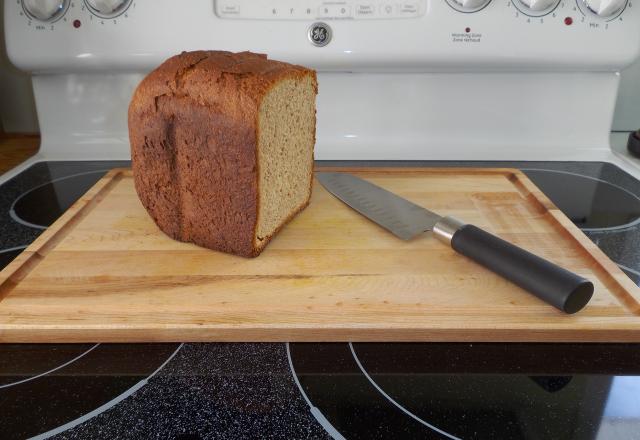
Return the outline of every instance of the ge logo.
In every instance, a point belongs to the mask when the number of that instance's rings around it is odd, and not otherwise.
[[[319,47],[326,46],[330,42],[332,37],[332,33],[331,29],[327,23],[318,22],[311,25],[308,31],[308,37],[311,43]]]

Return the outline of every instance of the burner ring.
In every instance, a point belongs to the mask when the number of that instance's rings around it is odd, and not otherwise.
[[[85,344],[80,350],[75,350],[76,344],[30,344],[24,353],[22,344],[8,344],[1,347],[0,354],[5,361],[5,376],[13,380],[0,387],[1,398],[17,403],[7,407],[3,432],[17,438],[47,438],[71,429],[98,416],[143,388],[175,357],[184,345],[183,343],[155,344],[142,344],[147,347],[141,351],[126,344],[98,344]],[[50,359],[52,355],[57,357],[55,363],[49,361],[46,367],[33,372],[31,365]],[[24,410],[38,404],[38,411]],[[24,374],[28,365],[29,375]],[[12,360],[11,353],[18,357]]]
[[[31,228],[43,230],[47,228],[90,188],[109,170],[105,169],[73,174],[57,178],[34,187],[19,195],[13,202],[9,210],[9,215],[15,222]],[[57,193],[55,183],[63,182],[63,194]],[[98,175],[97,179],[84,177]]]
[[[640,197],[627,189],[618,185],[599,178],[567,171],[546,169],[528,168],[521,169],[530,179],[565,215],[584,232],[599,232],[616,231],[631,228],[640,224]]]
[[[294,381],[300,393],[310,409],[311,414],[332,438],[341,440],[345,440],[345,438],[329,421],[318,408],[314,406],[304,390],[296,373],[290,351],[290,343],[285,343],[289,367]]]
[[[0,250],[0,270],[4,269],[12,261],[25,249],[29,246],[27,245],[21,245]]]
[[[390,402],[404,413],[415,420],[436,432],[444,436],[453,440],[461,440],[460,438],[441,429],[425,421],[407,409],[395,400],[382,389],[373,379],[365,369],[356,353],[352,342],[348,343],[352,355],[357,365],[362,373],[376,390],[381,394]]]
[[[40,438],[47,438],[69,430],[85,422],[106,411],[119,403],[123,400],[130,396],[147,384],[149,380],[159,373],[176,355],[180,351],[184,345],[184,343],[180,343],[180,344],[161,365],[156,368],[149,376],[144,379],[139,381],[135,384],[114,398],[84,415],[74,419],[62,425],[48,431],[41,433],[36,437]]]
[[[73,363],[86,355],[99,346],[101,344],[97,343],[77,356],[53,368],[41,373],[28,377],[24,379],[12,382],[5,384],[0,384],[0,389],[7,388],[25,383],[39,378],[47,375],[63,368]]]
[[[0,254],[12,252],[21,251],[27,248],[29,246],[27,245],[19,245],[21,246],[17,246],[3,249],[0,250]]]

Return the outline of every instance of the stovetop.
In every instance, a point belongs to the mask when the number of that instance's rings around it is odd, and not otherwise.
[[[190,439],[223,438],[345,438],[352,439],[403,438],[640,439],[640,344],[574,344],[356,343],[226,344],[0,344],[0,438],[145,438]],[[612,164],[588,162],[402,162],[356,163],[360,165],[461,166],[519,167],[629,276],[640,285],[640,182]],[[39,162],[0,186],[0,268],[5,266],[108,170],[128,162],[73,162]],[[354,165],[344,162],[326,165]]]

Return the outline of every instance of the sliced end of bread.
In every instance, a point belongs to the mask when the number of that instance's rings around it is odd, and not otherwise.
[[[315,75],[310,74],[284,78],[271,88],[263,98],[259,110],[257,149],[258,169],[258,189],[259,197],[257,221],[254,245],[258,253],[269,241],[272,236],[297,213],[307,205],[310,197],[313,172],[313,150],[315,142],[315,106],[316,84]]]

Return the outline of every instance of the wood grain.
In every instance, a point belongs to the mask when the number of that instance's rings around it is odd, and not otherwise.
[[[0,133],[0,174],[1,174],[13,168],[35,154],[38,150],[40,143],[40,139],[39,135],[21,135]]]
[[[564,314],[444,246],[428,233],[405,243],[345,206],[315,183],[311,204],[274,239],[261,256],[253,260],[219,253],[169,239],[158,230],[137,199],[129,170],[112,170],[0,274],[0,342],[295,341],[640,341],[640,289],[559,211],[520,171],[505,169],[350,169],[344,169],[434,210],[466,220],[592,280],[597,290],[587,308],[575,315]]]

